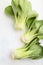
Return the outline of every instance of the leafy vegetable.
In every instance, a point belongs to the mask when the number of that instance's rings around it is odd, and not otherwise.
[[[32,8],[31,3],[27,0],[12,0],[12,7],[14,12],[15,18],[14,16],[15,21],[14,24],[16,29],[21,29],[19,30],[24,29],[25,29],[26,25],[25,27],[26,22],[25,24],[26,21],[25,21],[27,17],[32,10]]]
[[[43,20],[39,20],[37,21],[33,21],[35,24],[32,23],[29,29],[30,30],[28,30],[24,33],[22,37],[22,41],[25,43],[29,43],[33,38],[37,36],[39,39],[43,38],[43,30],[42,32],[43,24]],[[31,28],[34,26],[35,26],[35,28]],[[32,19],[31,18],[31,20],[32,20]],[[32,26],[32,24],[33,24],[33,25]]]
[[[24,43],[28,43],[26,44],[21,48],[14,50],[16,51],[12,53],[12,57],[15,58],[20,59],[25,58],[38,59],[43,57],[43,47],[40,45],[39,40],[42,39],[43,39],[43,20],[37,20],[38,16],[38,13],[32,9],[31,2],[27,0],[12,0],[11,5],[7,6],[5,9],[5,13],[10,16],[13,16],[15,21],[14,20],[14,25],[16,29],[21,30],[27,29],[25,30],[27,31],[23,34],[22,39],[22,40]]]
[[[14,13],[11,5],[7,6],[5,9],[5,13],[10,16],[14,16]]]
[[[30,43],[26,45],[22,48],[16,49],[16,51],[12,53],[12,57],[15,58],[19,59],[26,58],[36,59],[41,58],[43,57],[43,48],[38,41],[36,37],[35,39],[33,39]]]

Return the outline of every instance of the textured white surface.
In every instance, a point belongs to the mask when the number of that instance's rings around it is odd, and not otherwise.
[[[43,65],[43,59],[35,60],[28,59],[18,60],[12,60],[10,56],[10,53],[12,49],[15,49],[23,45],[20,41],[20,37],[22,33],[23,32],[17,31],[16,32],[13,26],[13,18],[6,16],[4,12],[4,8],[8,5],[10,4],[11,0],[0,0],[0,65]],[[39,18],[42,19],[43,19],[43,0],[30,0],[32,4],[34,10],[35,9],[39,14]],[[41,41],[42,42],[43,44],[43,41]]]

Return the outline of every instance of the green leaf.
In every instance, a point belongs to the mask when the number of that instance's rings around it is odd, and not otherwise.
[[[25,15],[26,17],[29,13],[30,11],[31,13],[32,9],[31,2],[27,0],[19,0],[19,3],[21,7],[23,12]]]
[[[33,28],[36,18],[37,20],[38,14],[36,11],[31,11],[26,20],[26,27],[29,29]]]
[[[43,33],[39,33],[39,35],[37,36],[39,39],[43,39]]]
[[[43,20],[36,20],[35,23],[36,28],[37,28],[41,25],[43,25]]]
[[[37,20],[35,23],[36,28],[38,29],[39,27],[38,33],[41,34],[37,37],[40,39],[43,39],[43,20]]]
[[[43,47],[39,45],[35,44],[36,45],[32,45],[29,50],[32,51],[29,55],[29,58],[36,59],[42,58],[43,56]]]
[[[20,15],[20,17],[22,13],[22,11],[25,16],[28,15],[28,14],[32,9],[31,3],[27,0],[12,0],[12,7],[15,14],[19,13],[17,14],[21,13]]]
[[[10,5],[5,8],[5,13],[10,16],[14,16],[14,11],[13,13],[12,5],[11,7]]]
[[[40,33],[43,33],[43,25],[42,25],[39,30]]]
[[[37,20],[35,23],[36,28],[38,29],[39,27],[39,33],[43,33],[43,20]]]

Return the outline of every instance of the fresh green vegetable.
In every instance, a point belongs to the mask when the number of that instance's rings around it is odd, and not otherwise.
[[[25,21],[28,15],[29,15],[32,10],[32,8],[31,3],[27,0],[12,0],[12,6],[14,14],[15,15],[14,20],[15,20],[14,25],[16,29],[21,29],[19,30],[24,29],[25,29],[26,25],[25,27],[26,22],[25,24],[26,21]]]
[[[43,38],[43,30],[42,30],[43,29],[43,20],[33,21],[33,22],[27,31],[23,34],[23,36],[22,36],[22,40],[24,43],[29,43],[33,38],[37,36],[40,39]],[[35,26],[35,28],[32,28],[33,26]],[[33,24],[34,22],[35,24]],[[33,25],[32,24],[33,24]]]
[[[22,48],[16,49],[16,51],[12,53],[12,57],[15,58],[20,59],[25,58],[38,59],[43,57],[43,48],[38,41],[37,37],[36,39],[35,37],[30,43],[26,45]]]
[[[12,57],[15,58],[20,59],[25,58],[38,59],[43,57],[43,47],[40,45],[39,40],[42,39],[43,39],[43,20],[37,20],[38,16],[38,13],[32,9],[31,2],[27,0],[12,0],[11,5],[7,6],[5,9],[5,13],[10,16],[13,16],[14,18],[14,24],[15,28],[19,30],[23,30],[26,29],[26,31],[23,35],[22,37],[22,41],[25,43],[28,43],[26,44],[21,48],[14,50],[16,51],[12,53]]]
[[[7,6],[5,9],[5,13],[10,16],[14,16],[14,13],[11,5]]]

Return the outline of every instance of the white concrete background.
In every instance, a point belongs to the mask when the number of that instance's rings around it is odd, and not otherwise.
[[[5,15],[4,11],[5,7],[11,3],[11,0],[0,0],[0,65],[43,65],[43,59],[35,60],[28,59],[18,60],[12,60],[10,56],[10,53],[12,49],[15,49],[22,46],[23,45],[20,41],[20,39],[22,32],[20,31],[15,31],[13,24],[13,18],[9,17],[6,15]],[[32,4],[33,9],[37,11],[39,14],[39,19],[43,19],[43,0],[30,0]],[[43,39],[41,42],[43,43]]]

